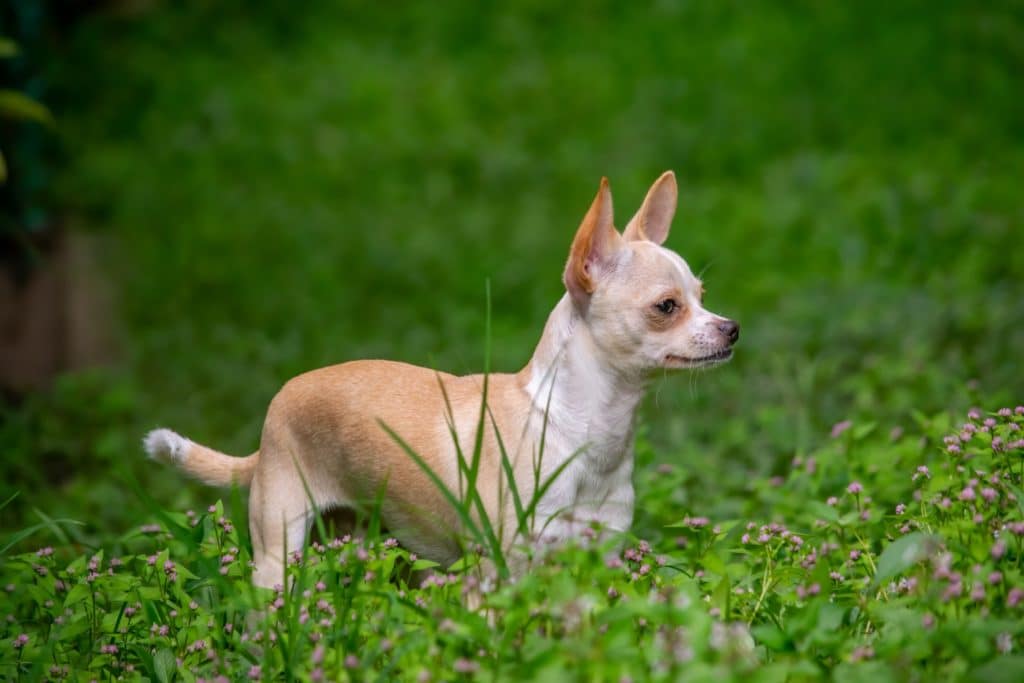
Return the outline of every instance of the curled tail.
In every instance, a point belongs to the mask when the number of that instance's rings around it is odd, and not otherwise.
[[[190,476],[211,486],[250,485],[259,455],[258,451],[247,457],[234,457],[193,442],[169,429],[156,429],[148,433],[143,441],[144,448],[151,459],[173,464]]]

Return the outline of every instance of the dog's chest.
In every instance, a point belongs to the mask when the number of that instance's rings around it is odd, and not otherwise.
[[[630,433],[620,433],[588,444],[584,436],[577,432],[554,429],[545,435],[545,446],[540,468],[542,486],[548,478],[554,477],[538,506],[538,513],[550,527],[544,534],[560,536],[574,535],[593,522],[617,530],[627,530],[632,518],[633,504],[632,470],[633,462],[632,438]],[[562,520],[552,527],[552,520]]]

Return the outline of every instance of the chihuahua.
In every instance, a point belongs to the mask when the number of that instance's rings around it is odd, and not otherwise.
[[[536,547],[581,536],[594,525],[610,531],[628,531],[633,515],[633,434],[635,414],[648,380],[657,371],[713,366],[729,360],[740,332],[737,324],[702,307],[703,285],[680,256],[663,246],[678,202],[675,175],[667,171],[653,184],[639,210],[620,235],[613,225],[612,196],[604,179],[573,240],[563,278],[566,292],[550,315],[532,358],[518,374],[489,374],[486,397],[484,375],[455,376],[390,360],[359,360],[308,372],[288,381],[270,403],[257,452],[247,457],[231,457],[162,428],[149,432],[143,443],[150,457],[175,464],[187,474],[212,486],[249,486],[249,519],[254,555],[253,583],[266,588],[284,584],[284,561],[303,544],[318,510],[355,509],[367,501],[379,500],[382,524],[409,550],[446,566],[461,557],[460,517],[439,484],[465,495],[467,469],[458,459],[474,451],[484,400],[487,412],[477,464],[476,492],[490,523],[507,547]],[[522,501],[539,494],[527,532],[512,505],[510,476]],[[513,576],[525,571],[523,561],[510,565]]]

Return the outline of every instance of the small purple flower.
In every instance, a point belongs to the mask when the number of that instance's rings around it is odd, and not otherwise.
[[[849,556],[850,561],[854,561],[858,560],[861,554],[862,553],[858,550],[855,549],[850,551]]]
[[[833,507],[837,505],[838,503],[838,498],[835,496],[831,496],[826,500],[826,504]]]
[[[51,546],[47,546],[38,550],[35,554],[39,557],[48,557],[53,555],[54,550]]]
[[[959,499],[963,501],[973,501],[976,499],[976,495],[974,489],[969,486],[961,491],[959,495]]]
[[[12,645],[14,649],[21,649],[28,644],[29,640],[29,636],[23,632],[13,640]]]
[[[849,429],[853,424],[851,420],[844,420],[837,423],[831,428],[830,434],[831,438],[837,438],[843,433]]]
[[[359,664],[359,660],[357,656],[353,654],[350,654],[345,657],[344,662],[344,667],[350,669],[354,669],[358,668]]]
[[[1006,598],[1006,603],[1008,607],[1013,608],[1017,606],[1024,598],[1024,590],[1016,586],[1015,588],[1011,589]]]
[[[961,453],[961,447],[955,444],[949,444],[946,449],[949,454],[955,455]]]
[[[935,619],[934,615],[929,612],[924,614],[922,618],[922,627],[927,630],[932,629],[935,625]]]
[[[982,602],[985,598],[985,591],[984,584],[980,582],[976,582],[973,586],[970,595],[971,599],[976,602]]]
[[[748,533],[744,533],[741,537],[741,543],[745,545],[750,543],[750,534]]]
[[[619,595],[618,591],[613,587],[609,587],[607,593],[607,597],[610,599],[616,599]]]
[[[898,515],[902,515],[906,512],[906,507],[904,503],[900,503],[896,505],[895,509],[895,513]]]
[[[931,479],[931,474],[929,469],[926,465],[922,465],[917,467],[916,471],[912,478],[912,481],[916,481],[920,477]]]
[[[850,658],[852,662],[857,662],[874,658],[875,652],[871,646],[863,645],[865,646],[859,646],[851,653]]]
[[[989,574],[987,578],[990,585],[996,585],[1002,582],[1003,576],[1001,572],[998,571],[994,571]]]
[[[262,677],[261,667],[258,665],[253,665],[249,668],[247,676],[251,680],[258,680]]]
[[[863,487],[860,482],[854,481],[848,485],[847,490],[850,494],[857,495],[863,491]]]
[[[1019,405],[1015,407],[1014,412],[1017,415],[1024,415],[1024,405]]]
[[[998,495],[996,490],[990,487],[984,487],[980,492],[981,496],[987,503],[991,503],[997,499]]]
[[[457,673],[473,673],[479,669],[479,664],[466,658],[457,658],[452,666]]]
[[[995,419],[991,418],[986,418],[983,423],[984,425],[985,426],[990,428],[995,427],[997,423]]]
[[[973,420],[977,420],[981,419],[981,413],[979,409],[974,407],[969,410],[967,414],[969,419]]]
[[[1005,555],[1006,551],[1006,544],[1004,540],[998,539],[993,545],[990,551],[991,557],[996,560],[1001,559]]]

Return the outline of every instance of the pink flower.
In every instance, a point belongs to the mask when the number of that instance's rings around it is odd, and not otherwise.
[[[976,497],[975,491],[969,486],[964,488],[959,495],[959,499],[965,501],[975,501]]]
[[[466,658],[457,658],[452,666],[457,673],[473,673],[479,669],[479,664]]]
[[[833,507],[837,505],[838,503],[838,498],[834,496],[831,496],[827,499],[826,504]]]
[[[853,425],[852,421],[848,420],[844,420],[837,423],[832,427],[830,434],[831,438],[836,438],[849,429]]]
[[[711,521],[706,517],[696,517],[692,518],[688,517],[684,519],[684,523],[688,526],[693,529],[698,529],[706,527]]]
[[[29,640],[29,635],[22,633],[14,639],[11,646],[15,649],[21,649],[28,644]]]
[[[847,491],[851,494],[855,495],[859,494],[863,491],[863,487],[858,481],[854,481],[847,486]]]
[[[1016,607],[1024,598],[1024,590],[1016,586],[1015,588],[1011,589],[1006,599],[1007,606],[1011,608]]]

